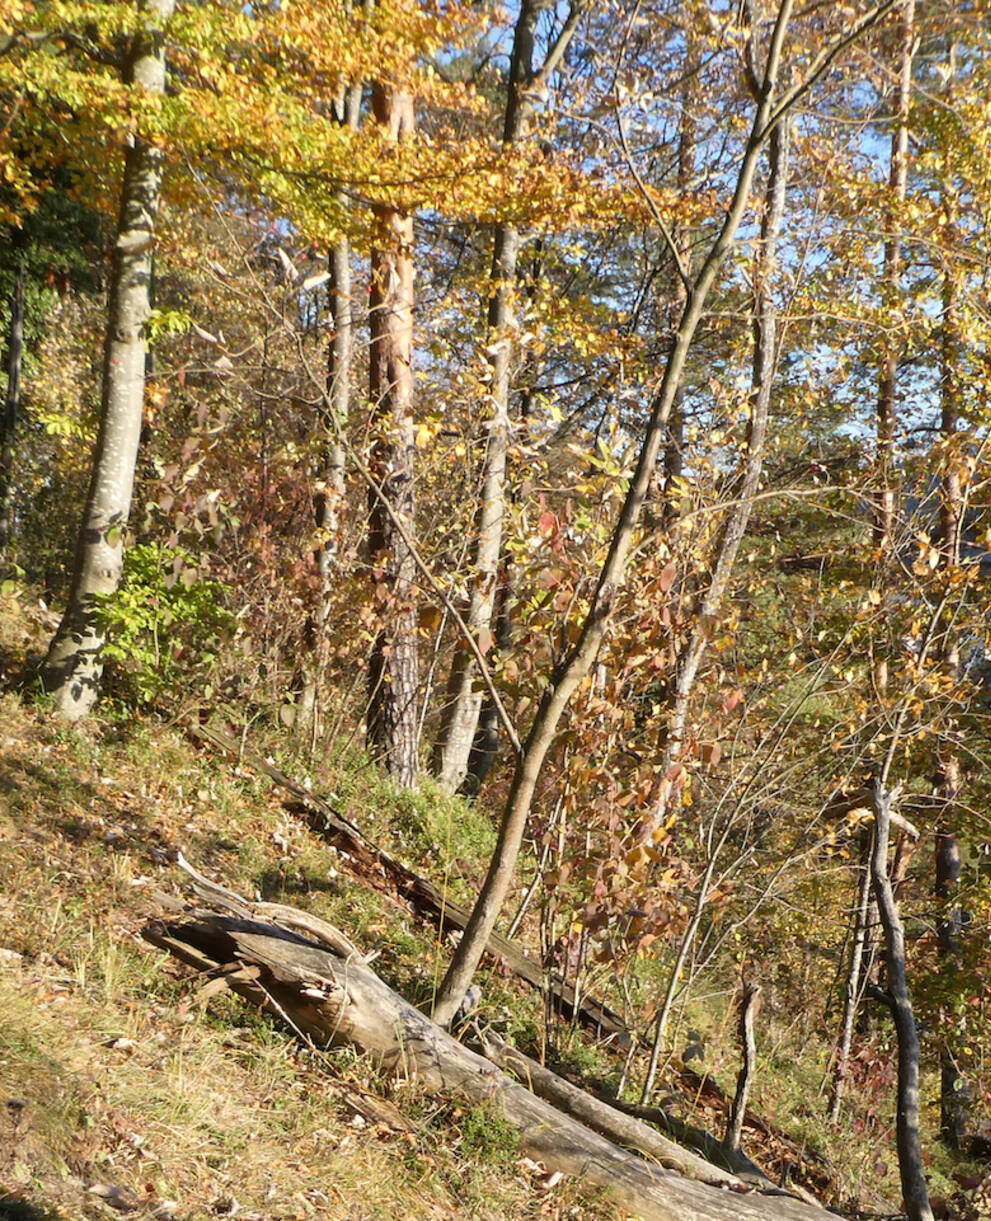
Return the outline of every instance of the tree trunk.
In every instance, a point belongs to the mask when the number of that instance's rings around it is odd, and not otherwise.
[[[662,791],[652,816],[644,819],[643,836],[647,839],[663,818],[672,793],[671,768],[681,755],[691,697],[714,622],[724,600],[738,552],[749,521],[753,496],[757,492],[763,465],[777,348],[777,313],[770,287],[776,261],[776,246],[783,217],[787,179],[788,147],[788,118],[771,133],[770,166],[761,236],[762,248],[755,271],[755,295],[753,311],[754,345],[750,419],[747,436],[746,455],[732,494],[736,504],[730,510],[716,546],[709,587],[696,614],[696,627],[677,663],[673,703],[668,715],[665,751],[660,770]],[[702,917],[703,890],[694,917],[683,937],[658,1015],[642,1099],[645,1104],[652,1093],[669,1020],[685,959]]]
[[[13,480],[15,431],[20,412],[21,394],[21,378],[23,362],[25,310],[25,263],[23,257],[18,261],[10,304],[10,316],[5,364],[6,380],[3,413],[0,419],[0,511],[0,557],[4,557],[10,543],[13,526]]]
[[[325,444],[321,459],[321,480],[314,496],[314,524],[318,533],[315,554],[319,583],[313,608],[308,617],[305,633],[306,659],[303,664],[296,727],[301,734],[318,732],[320,716],[319,687],[325,652],[325,637],[330,616],[332,580],[340,542],[341,512],[346,492],[346,454],[343,439],[350,412],[350,381],[352,358],[353,314],[350,243],[343,234],[332,245],[328,262],[330,279],[328,284],[332,331],[328,354],[327,385],[328,407],[322,412]],[[341,126],[357,131],[359,121],[362,90],[360,84],[346,88],[335,104],[335,116]],[[342,194],[337,202],[346,207],[346,199]]]
[[[828,1117],[832,1123],[837,1123],[845,1086],[857,1014],[863,990],[863,972],[864,954],[870,910],[871,876],[870,870],[871,836],[869,830],[863,829],[856,909],[854,913],[852,946],[845,984],[843,1021],[830,1094]]]
[[[888,870],[888,849],[893,797],[879,782],[874,790],[875,837],[871,861],[871,876],[885,938],[888,996],[898,1043],[896,1141],[903,1200],[909,1221],[934,1221],[929,1203],[919,1133],[919,1041],[907,983],[904,934]]]
[[[754,1025],[760,1006],[760,985],[748,983],[743,987],[739,1002],[739,1014],[738,1029],[743,1061],[737,1080],[737,1086],[726,1131],[725,1144],[732,1151],[738,1151],[741,1146],[741,1135],[754,1073],[756,1068],[756,1046]]]
[[[676,187],[680,195],[691,189],[695,173],[696,115],[698,58],[692,35],[692,15],[690,7],[685,7],[686,46],[678,141]],[[675,395],[669,418],[663,458],[663,501],[659,517],[659,526],[666,532],[672,528],[682,511],[677,499],[677,482],[684,472],[684,385],[680,384]],[[673,284],[664,309],[664,321],[669,331],[674,331],[684,311],[687,289],[682,272],[691,277],[692,261],[692,231],[687,225],[677,224],[672,229]]]
[[[486,350],[494,352],[490,358],[492,397],[480,503],[471,560],[471,592],[466,624],[477,640],[490,632],[496,599],[505,507],[506,465],[510,439],[509,407],[515,326],[514,296],[521,239],[517,228],[502,223],[496,228],[487,317]],[[475,689],[476,665],[471,653],[461,641],[456,649],[446,689],[441,728],[435,754],[435,773],[442,791],[454,794],[465,780],[483,702],[482,692]],[[547,7],[547,0],[523,0],[515,27],[503,135],[503,147],[510,148],[524,136],[535,78],[533,67],[534,36],[539,17]],[[545,76],[562,59],[576,27],[580,5],[574,5],[567,21],[551,49],[541,73]]]
[[[940,431],[945,465],[939,523],[941,568],[949,574],[959,568],[964,515],[964,489],[957,448],[960,347],[958,290],[953,274],[948,270],[944,276],[940,375],[941,421]],[[938,805],[934,891],[939,905],[937,932],[941,975],[952,977],[956,973],[963,919],[955,897],[961,869],[961,855],[956,833],[960,784],[960,761],[952,746],[952,735],[948,732],[936,759],[934,787]],[[941,1015],[940,1078],[940,1137],[949,1148],[959,1151],[966,1144],[969,1090],[946,1026],[952,1019],[945,1013]],[[960,652],[952,624],[947,622],[941,644],[941,660],[944,671],[955,687],[960,678]],[[950,226],[956,221],[954,201],[947,191],[943,193]]]
[[[485,692],[467,763],[467,772],[460,791],[470,797],[477,796],[495,759],[498,750],[500,723],[499,710],[490,694]],[[495,624],[494,631],[496,651],[508,648],[510,643],[510,623],[508,605],[511,590],[510,561],[504,554],[496,591]]]
[[[750,189],[762,147],[774,128],[770,123],[784,36],[793,0],[783,0],[775,24],[762,88],[749,140],[740,166],[732,200],[718,234],[692,284],[660,385],[654,397],[636,468],[577,643],[554,672],[536,714],[522,756],[518,759],[490,866],[471,919],[438,994],[433,1014],[441,1025],[449,1023],[464,997],[511,883],[543,761],[552,744],[559,721],[571,697],[593,663],[607,629],[653,476],[689,351],[703,313],[705,303],[722,262],[733,245],[749,199]]]
[[[914,44],[914,0],[904,0],[901,15],[901,38],[898,88],[896,102],[896,124],[891,141],[889,184],[891,208],[886,217],[887,237],[884,244],[882,281],[885,304],[890,308],[899,297],[902,268],[901,234],[899,212],[906,198],[909,144],[909,122]],[[893,471],[898,369],[902,350],[896,326],[890,324],[886,329],[881,352],[876,421],[876,450],[877,472],[880,485],[875,504],[873,534],[875,548],[882,551],[891,547],[894,511]],[[886,681],[886,660],[878,661],[882,671],[882,691]]]
[[[367,743],[400,786],[415,789],[418,771],[418,662],[415,594],[416,564],[411,550],[386,509],[387,500],[410,538],[415,538],[414,489],[415,430],[412,413],[413,217],[393,206],[375,205],[375,241],[371,261],[369,385],[374,434],[369,464],[374,483],[369,490],[368,548],[374,594],[381,625],[368,665]],[[413,97],[399,88],[379,83],[374,86],[372,104],[375,119],[396,142],[414,131]]]
[[[43,666],[43,681],[61,715],[72,721],[87,715],[98,697],[105,635],[100,613],[100,600],[116,591],[122,571],[124,536],[129,516],[142,418],[147,342],[145,326],[150,310],[150,286],[162,167],[161,151],[136,136],[125,154],[120,211],[112,263],[104,355],[101,418],[88,493],[78,540],[68,604]],[[165,93],[165,66],[162,26],[174,11],[174,0],[138,0],[143,25],[134,36],[124,67],[123,80],[133,88],[156,94]]]

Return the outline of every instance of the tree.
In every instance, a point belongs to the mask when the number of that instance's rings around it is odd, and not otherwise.
[[[413,257],[414,236],[412,214],[398,207],[377,203],[371,263],[369,389],[375,432],[369,464],[372,480],[369,495],[368,551],[372,569],[373,595],[382,624],[373,646],[368,669],[367,737],[370,748],[381,755],[390,774],[403,787],[416,788],[418,768],[418,670],[415,560],[408,540],[415,537],[413,468],[415,451],[415,427],[412,413]],[[373,88],[373,115],[390,142],[399,142],[414,131],[413,98],[405,88],[379,82]],[[389,511],[390,506],[405,529],[401,532]]]
[[[155,227],[160,197],[162,154],[154,143],[136,131],[126,151],[119,212],[112,262],[104,356],[100,430],[93,459],[91,480],[78,540],[68,604],[43,666],[43,680],[60,713],[71,721],[87,715],[98,697],[105,635],[100,616],[100,599],[115,592],[119,582],[141,429]],[[133,34],[121,73],[126,86],[145,95],[162,96],[165,90],[164,25],[174,11],[174,0],[139,0],[139,27]]]
[[[518,226],[502,223],[496,226],[491,270],[485,341],[491,370],[491,410],[481,480],[482,486],[471,559],[471,591],[466,623],[475,639],[491,647],[494,640],[491,629],[496,600],[502,543],[507,455],[510,443],[509,403],[514,346],[514,301],[521,236]],[[540,85],[563,60],[584,4],[575,2],[539,73],[533,70],[533,51],[537,21],[546,7],[546,0],[523,0],[514,32],[502,142],[507,149],[521,142]],[[457,646],[448,679],[435,764],[438,782],[443,790],[453,794],[465,780],[482,704],[472,652],[462,643]]]
[[[510,886],[541,768],[567,704],[593,663],[611,619],[691,345],[702,318],[705,304],[724,259],[732,248],[749,201],[750,191],[762,148],[795,101],[828,67],[840,52],[883,17],[892,4],[885,3],[873,9],[817,55],[805,79],[778,94],[778,81],[792,8],[791,0],[783,0],[776,14],[757,91],[758,98],[746,146],[739,162],[731,199],[717,233],[699,269],[689,282],[686,302],[642,436],[636,467],[577,641],[553,672],[515,769],[496,844],[483,887],[435,1001],[434,1018],[440,1025],[448,1024],[461,1004]]]
[[[11,296],[5,361],[6,383],[2,418],[0,418],[0,557],[6,553],[11,534],[13,506],[12,505],[15,431],[20,413],[22,376],[24,353],[25,307],[25,262],[22,255],[17,261],[14,274],[14,284]]]

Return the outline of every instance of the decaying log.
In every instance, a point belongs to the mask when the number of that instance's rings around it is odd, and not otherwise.
[[[703,1182],[726,1183],[746,1183],[764,1190],[776,1190],[776,1184],[741,1150],[728,1148],[714,1136],[658,1109],[596,1096],[568,1082],[509,1045],[491,1032],[480,1032],[479,1041],[486,1057],[528,1085],[538,1095],[614,1142],[634,1149],[670,1168]]]
[[[189,733],[197,740],[209,743],[243,760],[297,800],[305,811],[313,831],[347,853],[362,867],[362,876],[380,889],[385,885],[408,902],[416,913],[431,920],[443,931],[464,931],[471,911],[456,903],[429,881],[410,870],[366,837],[360,829],[327,802],[231,736],[210,726],[189,725]],[[577,1017],[581,1024],[598,1035],[617,1035],[624,1039],[633,1038],[620,1015],[591,995],[578,998],[570,985],[550,980],[540,964],[525,954],[518,944],[496,932],[489,939],[487,951],[491,956],[503,960],[514,974],[539,991],[549,991],[554,1009],[568,1019]]]
[[[398,996],[365,965],[299,935],[262,922],[208,914],[195,919],[157,923],[145,929],[146,939],[199,969],[225,973],[230,987],[250,1002],[275,1015],[319,1046],[346,1043],[375,1059],[384,1069],[414,1075],[428,1089],[459,1094],[471,1101],[496,1103],[519,1133],[523,1151],[549,1168],[607,1189],[618,1203],[646,1221],[825,1221],[831,1214],[788,1198],[762,1195],[726,1179],[726,1189],[688,1179],[616,1146],[510,1079],[488,1060],[463,1046]]]
[[[736,1174],[729,1168],[702,1157],[663,1135],[654,1127],[567,1081],[517,1050],[491,1031],[479,1031],[479,1043],[486,1058],[525,1084],[536,1094],[563,1112],[617,1144],[631,1149],[667,1168],[694,1179],[720,1186],[737,1186],[744,1182],[772,1189],[776,1186],[751,1163],[742,1168],[743,1174]]]

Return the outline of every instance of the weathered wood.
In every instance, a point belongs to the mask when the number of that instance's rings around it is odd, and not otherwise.
[[[202,970],[205,965],[227,970],[228,985],[250,1002],[287,1021],[292,1028],[319,1045],[348,1043],[378,1061],[384,1068],[414,1075],[428,1089],[459,1093],[471,1100],[495,1102],[519,1132],[522,1150],[551,1169],[581,1177],[590,1184],[608,1189],[615,1201],[646,1221],[824,1221],[830,1214],[786,1198],[760,1195],[727,1181],[727,1190],[685,1178],[617,1147],[508,1078],[488,1060],[466,1048],[392,991],[366,965],[344,958],[300,936],[260,922],[223,916],[208,916],[193,920],[155,924],[144,931],[150,941]],[[256,978],[229,969],[231,964],[258,967]]]
[[[728,1120],[725,1143],[729,1149],[739,1150],[745,1113],[756,1062],[756,1047],[754,1025],[760,1002],[761,987],[754,983],[746,983],[743,988],[739,1004],[739,1017],[738,1028],[743,1059],[743,1063],[738,1076],[736,1091]]]
[[[742,1184],[742,1178],[672,1141],[645,1122],[613,1107],[567,1081],[508,1044],[492,1032],[482,1031],[479,1035],[479,1043],[486,1058],[528,1086],[533,1092],[573,1118],[614,1142],[631,1149],[667,1168],[697,1180],[721,1186]],[[763,1176],[763,1186],[775,1186]]]

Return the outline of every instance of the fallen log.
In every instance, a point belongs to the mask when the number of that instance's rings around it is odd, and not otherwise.
[[[761,1195],[724,1173],[725,1188],[694,1181],[616,1146],[501,1073],[489,1060],[469,1050],[401,998],[362,963],[295,933],[255,920],[199,913],[194,919],[153,923],[144,930],[145,938],[201,971],[208,971],[250,1002],[285,1021],[292,1029],[319,1046],[345,1043],[374,1058],[384,1069],[414,1076],[428,1089],[460,1094],[471,1101],[495,1103],[519,1132],[522,1150],[551,1170],[575,1176],[609,1191],[617,1203],[646,1221],[827,1221],[830,1213],[785,1197]]]
[[[705,1158],[666,1137],[649,1123],[626,1112],[624,1108],[596,1097],[554,1073],[519,1051],[491,1031],[479,1031],[478,1040],[485,1057],[524,1083],[537,1095],[606,1138],[698,1181],[720,1185],[746,1183],[776,1192],[776,1186],[751,1160],[741,1153],[737,1156],[712,1137],[712,1156]]]

